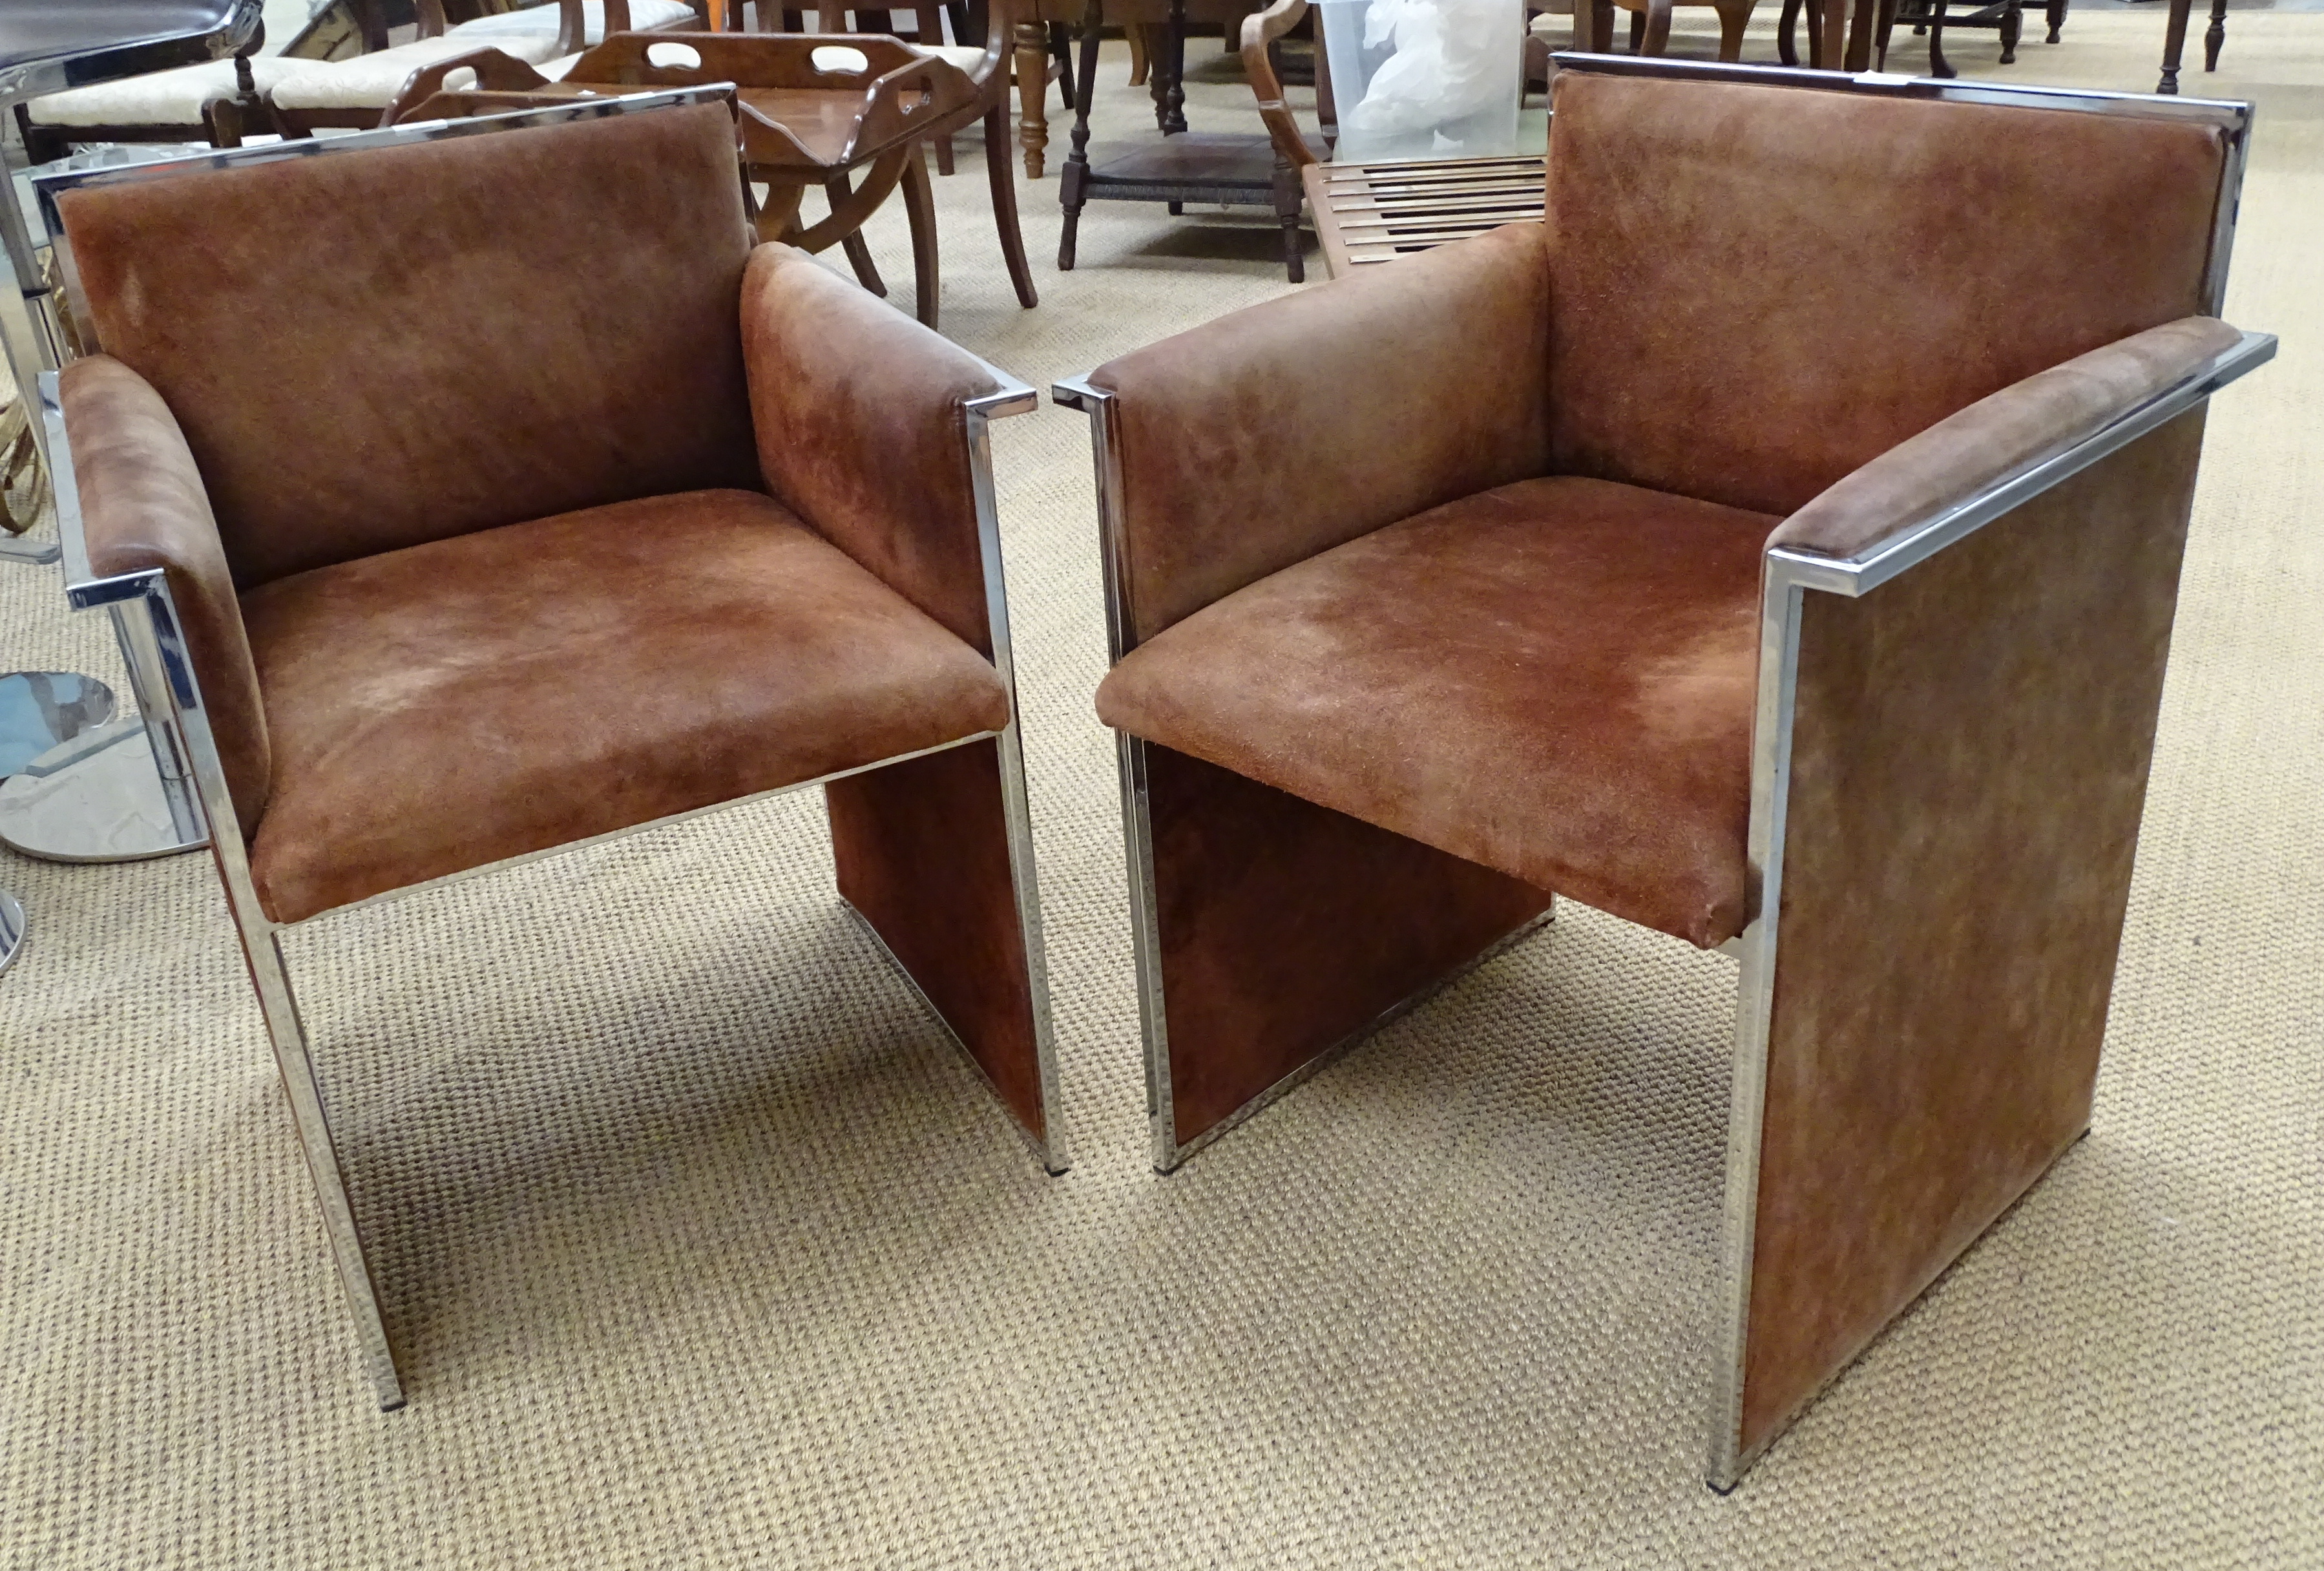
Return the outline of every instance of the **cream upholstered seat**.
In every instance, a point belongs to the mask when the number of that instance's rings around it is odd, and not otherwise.
[[[944,60],[964,72],[973,74],[983,60],[986,51],[981,47],[966,45],[924,44],[914,42],[911,45],[923,53]]]
[[[506,48],[503,41],[515,35],[536,33],[554,39],[559,26],[559,5],[552,3],[478,18],[455,26],[446,35]],[[629,7],[631,31],[654,31],[700,24],[700,16],[686,0],[631,0]],[[591,46],[602,42],[606,33],[604,0],[585,0],[586,43]]]
[[[202,126],[211,105],[235,97],[237,90],[236,60],[227,59],[75,88],[31,100],[26,114],[32,125],[68,127],[151,125]],[[248,60],[255,90],[265,93],[302,63],[269,56]]]
[[[489,46],[533,65],[548,61],[558,54],[555,31],[510,32],[484,40],[455,31],[440,37],[422,40],[337,62],[295,62],[267,92],[274,106],[281,111],[383,111],[415,71],[450,57]]]
[[[268,95],[288,130],[298,133],[325,125],[368,123],[367,116],[384,112],[416,71],[454,56],[487,47],[539,68],[552,79],[560,79],[574,55],[560,46],[566,6],[553,3],[479,18],[448,28],[439,35],[340,62],[324,63],[286,76]],[[626,31],[653,31],[699,25],[699,15],[686,0],[628,0]],[[581,0],[582,29],[588,45],[601,42],[607,30],[607,0]]]

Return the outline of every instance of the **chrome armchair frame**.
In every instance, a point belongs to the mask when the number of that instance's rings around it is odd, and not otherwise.
[[[352,1319],[364,1372],[383,1411],[402,1407],[404,1393],[279,939],[292,926],[267,917],[253,882],[242,831],[175,600],[161,568],[102,578],[91,566],[54,371],[39,381],[40,416],[52,453],[68,600],[75,610],[104,607],[114,619],[171,802],[211,845],[248,964]],[[992,420],[1028,412],[1038,405],[1035,389],[987,365],[999,389],[962,404],[994,664],[1010,696],[1010,721],[1001,729],[463,871],[354,902],[371,905],[750,802],[790,793],[983,741],[996,744],[1009,860],[1031,997],[1043,1131],[1038,1137],[1010,1118],[1047,1172],[1062,1174],[1070,1165],[1060,1107],[1031,827],[1024,772],[989,432]],[[724,89],[712,88],[560,105],[552,108],[203,154],[173,162],[77,173],[41,182],[70,291],[79,295],[53,206],[56,195],[77,185],[375,148],[723,99]],[[973,1054],[861,911],[847,910],[935,1017],[968,1063],[984,1075]]]
[[[2274,337],[2246,332],[2233,347],[2069,442],[1987,476],[1971,495],[1923,516],[1902,519],[1878,541],[1844,560],[1770,546],[1765,557],[1747,862],[1755,906],[1743,932],[1720,947],[1739,961],[1717,1307],[1718,1340],[1708,1400],[1706,1483],[1723,1494],[1871,1341],[1840,1361],[1815,1389],[1747,1431],[1744,1391],[1770,1060],[1803,627],[1814,595],[1852,601],[1868,596],[2171,421],[2200,411],[2212,394],[2274,356]],[[1546,912],[1480,950],[1348,1038],[1315,1055],[1207,1130],[1183,1141],[1176,1127],[1157,902],[1146,742],[1119,733],[1124,832],[1154,1168],[1165,1174],[1434,992],[1549,919]],[[1563,69],[1789,86],[1823,90],[2200,121],[2221,131],[2227,149],[2205,288],[2206,311],[2221,310],[2251,118],[2249,105],[2052,88],[1561,53]],[[1126,516],[1115,395],[1078,376],[1054,384],[1054,401],[1089,416],[1099,504],[1110,661],[1119,661],[1135,647],[1125,541]],[[1983,1217],[1960,1247],[1935,1259],[1888,1318],[1913,1301],[2006,1206]],[[2016,1193],[2039,1181],[2047,1162]]]

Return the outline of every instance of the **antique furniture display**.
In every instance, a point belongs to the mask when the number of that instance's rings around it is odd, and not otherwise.
[[[14,109],[33,99],[122,78],[156,73],[230,58],[258,36],[262,19],[259,0],[120,0],[101,9],[65,0],[17,0],[0,10],[0,108]],[[60,363],[62,350],[50,313],[48,273],[13,191],[0,206],[0,246],[5,246],[14,282],[0,310],[0,331],[12,378],[5,484],[26,478],[23,500],[8,495],[5,530],[0,530],[0,561],[43,565],[59,559],[60,546],[28,534],[42,508],[44,433],[29,418],[33,390],[41,372]],[[58,750],[93,734],[117,735],[113,692],[105,683],[76,672],[18,670],[0,676],[0,776],[58,766]],[[6,972],[23,950],[28,919],[17,896],[0,887],[0,972]],[[93,776],[86,769],[68,775],[60,792],[69,796]],[[159,781],[149,762],[143,783],[158,794]],[[99,762],[99,772],[116,761],[117,753]]]
[[[1884,58],[1894,0],[1854,0],[1850,3],[1827,5],[1824,0],[1785,0],[1778,22],[1777,41],[1779,58],[1785,66],[1799,65],[1793,29],[1804,10],[1810,50],[1809,69],[1860,72],[1874,69],[1876,59]]]
[[[549,81],[522,64],[484,51],[444,60],[414,75],[388,112],[389,123],[494,112],[537,103],[711,85],[733,87],[743,174],[769,189],[754,218],[760,236],[815,253],[840,244],[867,290],[887,292],[859,233],[863,222],[901,185],[918,276],[916,314],[930,328],[939,319],[938,235],[924,152],[926,143],[982,119],[989,132],[1005,125],[1005,105],[991,85],[1007,59],[1005,25],[997,24],[979,61],[984,76],[973,79],[944,56],[885,35],[754,33],[619,34],[576,59],[558,81]],[[1012,175],[1005,157],[989,162],[990,184],[1005,260],[1022,306],[1038,303],[1019,228]],[[825,193],[830,210],[811,223],[801,213],[810,187]],[[474,84],[441,91],[466,75]]]
[[[326,128],[361,129],[378,126],[413,74],[484,46],[557,75],[575,53],[608,37],[635,31],[699,27],[699,14],[683,0],[569,0],[476,19],[447,29],[439,0],[414,0],[421,17],[420,40],[346,60],[321,63],[293,71],[266,93],[276,125],[287,136],[304,136]]]
[[[133,0],[97,6],[60,0],[17,1],[0,12],[0,34],[7,39],[0,68],[11,79],[5,98],[24,133],[32,162],[46,162],[62,151],[35,139],[32,130],[55,105],[75,125],[101,126],[114,108],[155,96],[187,99],[169,108],[176,141],[208,135],[210,104],[235,96],[241,59],[260,45],[260,5],[232,0]],[[126,134],[80,138],[115,141],[137,139],[138,125],[128,125]],[[188,92],[174,95],[164,83],[200,84]]]
[[[414,69],[486,44],[537,65],[571,54],[604,37],[609,11],[616,31],[694,24],[696,13],[686,0],[556,0],[449,24],[441,0],[414,0],[416,39],[391,47],[376,5],[355,5],[343,27],[311,26],[280,52],[263,52],[254,36],[235,58],[102,83],[35,99],[17,110],[32,162],[51,162],[76,144],[149,142],[237,146],[250,134],[307,134],[324,127],[370,128]]]
[[[1543,218],[1545,167],[1541,156],[1517,155],[1508,158],[1365,163],[1313,162],[1302,168],[1301,174],[1328,277],[1344,276],[1352,268],[1399,259],[1512,223],[1538,224]]]
[[[238,145],[245,133],[269,130],[263,96],[296,64],[279,56],[256,56],[262,42],[255,36],[232,57],[75,88],[16,105],[15,114],[29,161],[40,164],[65,156],[74,144],[147,142],[175,143],[203,142],[220,147]]]
[[[1047,1167],[1064,1165],[990,461],[988,422],[1034,408],[1035,393],[785,246],[752,245],[724,95],[698,92],[580,101],[530,114],[411,126],[41,181],[66,236],[75,301],[97,349],[45,383],[73,605],[117,610],[214,845],[376,1397],[393,1408],[402,1390],[277,936],[317,914],[772,792],[824,787],[840,894],[977,1064]],[[425,235],[425,265],[387,265],[403,241]]]
[[[1614,53],[1609,24],[1615,5],[1630,12],[1629,47],[1631,53],[1659,57],[1666,51],[1674,4],[1699,4],[1715,9],[1721,31],[1717,59],[1730,63],[1740,61],[1742,42],[1757,0],[1597,0],[1574,5],[1574,50],[1584,52]]]
[[[1299,173],[1329,276],[1342,276],[1356,266],[1388,261],[1511,223],[1539,223],[1543,216],[1545,165],[1540,156],[1341,162],[1330,162],[1304,134],[1284,99],[1271,45],[1289,32],[1307,11],[1308,0],[1277,0],[1266,11],[1246,19],[1242,45],[1243,64],[1278,160]]]
[[[977,91],[974,104],[954,111],[946,125],[925,136],[936,152],[940,174],[954,173],[953,133],[972,122],[982,124],[986,146],[988,181],[1005,262],[1021,304],[1029,309],[1038,303],[1038,294],[1024,252],[1010,156],[1008,96],[1013,69],[1025,69],[1012,23],[1019,9],[1006,0],[965,8],[982,26],[985,37],[982,45],[943,43],[942,7],[929,4],[916,8],[916,35],[908,47],[943,60],[965,75]],[[847,253],[861,280],[876,293],[884,291],[867,254],[850,230]],[[849,12],[845,6],[827,4],[816,14],[817,32],[829,35],[844,34]],[[1048,69],[1046,59],[1035,63],[1032,93],[1038,99]],[[778,20],[770,5],[756,8],[761,20]],[[738,29],[743,16],[739,5],[728,16]],[[927,227],[932,258],[935,231],[932,220]]]
[[[1060,85],[1065,108],[1076,111],[1078,100],[1069,40],[1077,33],[1089,37],[1088,0],[1032,0],[1029,16],[1019,24],[1019,134],[1028,180],[1043,178],[1049,136],[1045,94],[1022,85],[1039,81],[1047,56],[1055,54],[1063,65]],[[1101,0],[1099,25],[1121,27],[1131,51],[1130,85],[1147,85],[1156,106],[1157,125],[1167,131],[1183,129],[1183,49],[1172,46],[1169,0]],[[1186,0],[1182,23],[1220,24],[1226,49],[1236,48],[1244,18],[1259,7],[1250,0]],[[1167,57],[1172,61],[1169,71],[1156,71],[1155,62]],[[1178,106],[1169,102],[1174,85],[1181,94]]]
[[[2023,26],[2024,0],[1997,0],[1955,11],[1947,0],[1881,0],[1872,17],[1872,31],[1861,59],[1851,35],[1846,69],[1884,69],[1895,27],[1900,23],[1928,37],[1932,76],[1950,79],[1959,75],[1943,53],[1942,34],[1950,27],[1995,31],[2000,35],[1999,64],[2013,65]],[[1823,30],[1825,14],[1823,0],[1785,0],[1778,28],[1778,53],[1784,65],[1798,64],[1793,27],[1804,8],[1808,20],[1812,69],[1825,69],[1828,46]],[[2045,42],[2059,42],[2068,7],[2068,0],[2044,0]]]
[[[2170,0],[2162,70],[2156,92],[2163,95],[2176,95],[2179,91],[2178,79],[2186,33],[2191,13],[2191,0]],[[2214,72],[2225,41],[2227,0],[2211,0],[2209,25],[2204,37],[2204,71]]]
[[[737,3],[731,9],[722,6],[713,20],[712,31],[791,32],[807,31],[824,34],[880,33],[879,27],[851,25],[851,10],[844,5],[824,5],[813,13],[815,22],[811,30],[803,26],[807,14],[768,5],[753,6]],[[944,43],[944,5],[925,4],[911,8],[916,29],[908,42],[914,47],[941,56],[973,78],[984,64],[985,51],[982,47]],[[954,171],[953,141],[948,134],[933,140],[939,174],[948,176]],[[1005,103],[1007,82],[1005,69],[991,73],[1000,98]],[[875,14],[883,19],[892,17],[894,12],[883,9]],[[1013,41],[1004,45],[1004,56],[1013,51]]]
[[[2085,1132],[2132,872],[2208,395],[2272,356],[2274,341],[2218,322],[2249,117],[2248,106],[1568,55],[1555,84],[1547,202],[1589,223],[1511,226],[1245,310],[1113,361],[1056,392],[1093,421],[1114,658],[1096,705],[1118,735],[1155,1165],[1167,1171],[1421,994],[1548,914],[1554,892],[1739,960],[1710,1480],[1725,1489],[1808,1401]],[[2043,312],[1993,317],[1973,301],[2039,297]],[[2060,187],[2027,144],[2077,171]]]
[[[1300,226],[1302,188],[1298,170],[1278,153],[1269,135],[1189,132],[1184,116],[1183,74],[1187,0],[1167,0],[1166,47],[1151,66],[1157,88],[1157,117],[1162,138],[1093,161],[1090,150],[1090,113],[1095,88],[1104,0],[1088,0],[1083,19],[1071,148],[1061,180],[1060,199],[1064,214],[1057,267],[1069,272],[1074,264],[1079,219],[1087,201],[1100,199],[1165,202],[1175,215],[1189,201],[1271,208],[1281,229],[1286,274],[1296,283],[1305,277]]]

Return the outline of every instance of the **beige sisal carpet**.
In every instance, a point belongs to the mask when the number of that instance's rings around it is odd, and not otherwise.
[[[1080,1164],[1052,1181],[834,903],[816,799],[750,808],[320,924],[293,951],[412,1396],[398,1416],[368,1403],[254,1005],[206,859],[87,870],[0,860],[33,913],[30,951],[0,985],[0,1565],[8,1567],[1837,1566],[2193,1567],[2324,1561],[2324,18],[2237,12],[2217,90],[2262,100],[2230,315],[2285,337],[2282,357],[2217,405],[2109,1050],[2092,1135],[1723,1501],[1698,1481],[1725,1085],[1729,963],[1576,909],[1167,1180],[1148,1170],[1111,744],[1088,710],[1103,639],[1084,426],[1055,409],[1001,427],[997,445],[1068,1108]],[[1271,224],[1095,208],[1073,274],[1054,272],[1056,177],[1023,189],[1045,303],[1020,313],[996,264],[973,139],[945,203],[948,331],[1037,384],[1282,288]],[[2004,74],[1990,35],[1958,42],[1971,72],[2147,89],[2163,23],[2158,7],[2082,14]],[[0,570],[0,649],[9,660],[114,670],[103,622],[69,617],[47,573]],[[1240,88],[1203,47],[1197,121],[1248,124]],[[1141,112],[1111,59],[1105,116],[1127,127]],[[890,222],[880,254],[903,293],[910,273]]]

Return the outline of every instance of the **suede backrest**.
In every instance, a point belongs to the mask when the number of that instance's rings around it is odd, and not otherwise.
[[[529,519],[651,494],[721,486],[759,488],[738,321],[741,281],[750,246],[729,111],[709,103],[88,188],[66,195],[60,207],[100,346],[152,384],[181,426],[208,489],[235,586],[245,590],[296,572]]]
[[[2017,380],[2139,331],[2209,310],[2204,282],[2226,152],[2223,133],[2207,125],[2122,115],[1938,101],[1827,90],[1567,72],[1557,79],[1549,158],[1552,446],[1555,468],[1784,515],[1898,442]]]

